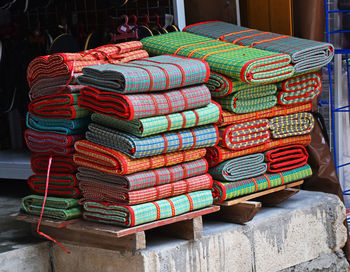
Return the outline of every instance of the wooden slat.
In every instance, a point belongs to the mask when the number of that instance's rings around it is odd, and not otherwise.
[[[254,200],[262,202],[263,206],[267,206],[270,207],[275,206],[281,203],[286,200],[300,191],[300,189],[290,188],[286,188],[286,189],[273,193],[259,197]]]
[[[287,188],[295,187],[301,185],[305,181],[301,180],[299,181],[293,182],[288,184],[276,187],[266,190],[258,192],[248,195],[230,200],[225,201],[217,203],[214,203],[221,206],[230,206],[249,200],[269,194],[277,192],[283,190]]]

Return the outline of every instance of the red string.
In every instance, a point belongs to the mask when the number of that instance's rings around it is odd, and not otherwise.
[[[47,172],[46,185],[44,198],[41,212],[37,227],[37,233],[42,236],[54,242],[60,246],[66,253],[70,254],[70,253],[64,246],[54,239],[48,235],[47,235],[39,230],[42,218],[44,211],[46,201],[48,190],[49,180],[50,176],[50,172],[52,161],[52,156],[51,154],[48,163],[48,168]]]

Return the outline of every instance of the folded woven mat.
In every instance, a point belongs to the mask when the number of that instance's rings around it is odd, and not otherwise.
[[[205,106],[212,102],[210,92],[205,85],[198,85],[181,89],[168,91],[163,93],[147,94],[125,95],[102,91],[89,87],[83,89],[80,97],[78,103],[80,107],[88,109],[92,111],[118,118],[125,120],[131,120],[154,116],[158,116],[176,112],[180,112]]]
[[[312,110],[312,103],[306,103],[306,104],[283,106],[277,105],[272,108],[255,112],[242,114],[237,114],[224,110],[223,109],[221,116],[221,120],[217,124],[218,127],[227,126],[233,124],[246,122],[254,120],[270,118],[277,116],[286,115],[292,114],[300,112],[307,112]]]
[[[44,118],[38,117],[28,112],[26,116],[26,123],[27,127],[33,130],[40,132],[51,132],[60,134],[71,135],[83,134],[87,129],[87,127],[90,122],[90,117],[86,117],[77,119],[58,119]]]
[[[66,82],[69,83],[75,73],[80,73],[85,66],[97,65],[106,63],[110,63],[114,64],[119,63],[123,63],[142,58],[148,57],[148,53],[142,49],[142,43],[136,41],[122,43],[105,45],[86,51],[75,53],[58,53],[46,56],[37,57],[30,62],[27,69],[27,80],[30,87],[38,80],[44,78],[54,78],[58,76],[66,76]]]
[[[277,85],[273,84],[265,85],[259,85],[247,84],[241,81],[233,79],[221,74],[217,73],[211,71],[209,79],[206,85],[210,91],[212,96],[212,97],[217,98],[224,97],[230,95],[230,94],[245,90],[259,90],[263,87],[264,90],[269,89],[271,89],[266,86],[276,86],[276,90],[277,89]]]
[[[83,85],[89,86],[100,90],[121,93],[137,93],[152,92],[172,89],[197,84],[201,84],[207,81],[210,73],[208,64],[203,60],[193,59],[170,55],[163,55],[130,62],[125,64],[114,65],[110,64],[87,67],[83,69],[83,75],[78,78],[79,82]]]
[[[81,190],[83,198],[81,199],[81,203],[88,201],[110,202],[128,205],[134,205],[158,200],[184,194],[191,192],[211,189],[213,183],[212,178],[208,173],[203,175],[197,176],[167,184],[152,187],[135,191],[129,191],[117,187],[110,183],[105,182],[79,181],[79,187]]]
[[[171,33],[148,37],[141,40],[144,48],[152,55],[174,54],[204,60],[208,62],[210,70],[247,83],[266,83],[279,81],[291,77],[294,72],[294,68],[290,63],[291,59],[289,55],[285,54],[275,53],[243,46],[239,46],[197,35],[184,32],[173,32]]]
[[[249,86],[245,89],[221,98],[214,98],[214,100],[220,104],[222,108],[232,112],[241,114],[246,113],[259,111],[265,109],[271,108],[277,104],[277,95],[276,97],[277,89],[277,85],[270,84],[266,85],[252,86],[250,89]]]
[[[210,168],[226,160],[247,155],[266,151],[275,148],[284,146],[297,144],[301,145],[306,146],[311,143],[311,137],[308,133],[308,135],[296,136],[279,139],[270,139],[263,144],[253,147],[236,151],[233,151],[227,148],[222,147],[218,146],[207,148],[206,156],[205,157],[208,162]]]
[[[294,169],[302,166],[306,164],[309,156],[304,146],[300,145],[292,145],[278,148],[267,151],[265,154],[267,164],[267,168],[268,172],[274,173]]]
[[[89,221],[93,221],[110,224],[114,224],[123,226],[130,227],[179,215],[195,210],[201,209],[211,205],[213,202],[212,194],[210,190],[203,190],[182,195],[158,201],[131,206],[109,203],[88,201],[84,203],[84,207],[83,218]]]
[[[52,153],[58,155],[64,155],[69,154],[74,152],[74,143],[79,140],[83,139],[83,135],[66,135],[54,133],[46,132],[38,132],[31,129],[26,129],[24,135],[27,146],[32,152],[37,153]]]
[[[278,52],[290,55],[295,71],[299,73],[312,70],[323,67],[331,61],[334,55],[334,48],[332,44],[327,43],[303,39],[285,35],[251,29],[219,21],[209,21],[187,26],[183,31],[193,33],[239,45],[247,46],[274,52]]]
[[[83,180],[87,182],[104,183],[113,184],[114,188],[120,188],[129,191],[133,191],[161,185],[204,174],[208,171],[208,164],[205,159],[202,158],[197,160],[178,164],[177,165],[139,172],[134,174],[126,175],[115,175],[84,167],[79,167],[76,176],[79,181]]]
[[[303,166],[292,170],[291,170],[274,174],[264,174],[255,178],[244,179],[244,180],[233,182],[222,182],[214,180],[212,189],[215,202],[222,202],[222,201],[250,194],[289,183],[307,178],[312,175],[312,171],[310,166],[307,164]]]
[[[55,155],[53,156],[52,157],[52,161],[50,169],[50,173],[60,173],[73,174],[77,171],[76,166],[73,160],[73,155]],[[31,167],[34,173],[43,173],[47,172],[50,155],[48,154],[34,153],[31,157]]]
[[[73,94],[60,94],[52,96],[41,97],[37,99],[30,102],[28,106],[28,109],[33,115],[44,118],[56,119],[60,118],[69,119],[74,119],[87,117],[89,114],[89,110],[85,109],[78,106],[78,98],[80,95],[78,92]]]
[[[77,152],[73,158],[75,163],[79,166],[86,167],[112,174],[125,175],[147,170],[170,166],[185,162],[196,160],[204,157],[206,152],[206,148],[188,150],[164,154],[138,159],[134,159],[118,151],[107,148],[85,140],[76,142],[75,147]]]
[[[188,110],[183,112],[159,116],[126,121],[99,113],[92,113],[91,118],[92,122],[107,127],[124,131],[129,133],[138,137],[144,137],[169,131],[205,125],[218,122],[221,115],[221,106],[214,102],[204,107],[192,110]]]
[[[70,198],[47,197],[45,202],[45,206],[43,214],[43,217],[46,217],[59,220],[68,220],[81,217],[82,215],[82,210],[79,206],[79,200]],[[28,213],[32,215],[40,216],[43,204],[44,196],[30,195],[23,198],[21,202],[24,210]]]
[[[78,198],[80,195],[80,191],[78,187],[78,183],[76,178],[74,174],[62,174],[56,173],[58,174],[50,174],[49,181],[48,189],[47,191],[49,196],[57,196],[71,198]],[[35,193],[40,194],[45,194],[46,186],[46,179],[47,177],[45,171],[44,173],[38,174],[33,175],[28,178],[28,185]]]
[[[290,105],[304,103],[309,102],[317,98],[321,92],[322,88],[322,80],[319,74],[315,73],[308,74],[295,77],[288,79],[282,83],[281,90],[278,94],[278,104],[285,105]]]
[[[43,79],[39,81],[33,86],[32,86],[29,92],[29,97],[31,101],[41,97],[48,96],[57,95],[55,94],[74,93],[80,93],[80,92],[84,86],[85,85],[71,85],[73,84],[65,85],[64,83],[61,85],[57,84],[53,86],[45,86],[44,82],[41,82],[48,79]],[[51,78],[49,80],[54,82],[56,80]],[[41,84],[42,85],[37,84],[40,82]],[[34,86],[37,85],[39,86]]]
[[[193,149],[214,146],[218,143],[218,128],[214,125],[209,125],[182,130],[174,132],[169,132],[141,138],[92,123],[88,127],[89,129],[86,133],[86,139],[91,142],[109,148],[119,151],[133,158],[140,158],[189,149]]]
[[[307,134],[311,132],[314,126],[314,118],[311,113],[301,112],[302,113],[290,114],[292,115],[278,116],[270,119],[270,123],[271,137],[274,138],[283,138],[292,136],[301,135]]]
[[[213,179],[220,181],[229,181],[231,182],[258,176],[264,174],[267,169],[267,164],[264,162],[265,158],[264,154],[260,153],[257,153],[249,155],[240,157],[234,159],[228,160],[216,166],[209,169],[209,173],[212,175]]]
[[[263,144],[269,140],[270,138],[269,123],[269,119],[261,119],[252,121],[238,124],[236,124],[225,127],[219,129],[219,139],[220,137],[219,145],[227,148],[233,150],[240,150]]]

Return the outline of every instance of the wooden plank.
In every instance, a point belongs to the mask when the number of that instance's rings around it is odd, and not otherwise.
[[[106,249],[117,250],[138,250],[146,248],[146,238],[144,232],[140,232],[136,233],[120,238],[115,237],[112,240],[111,237],[107,236],[103,233],[91,233],[87,234],[84,232],[77,230],[72,230],[65,228],[58,228],[50,226],[41,226],[40,231],[52,237],[60,242],[67,242],[71,244],[81,245],[100,248]],[[36,224],[32,224],[32,231],[34,235],[39,236],[36,232]]]
[[[201,238],[203,233],[203,229],[202,216],[197,216],[192,219],[183,221],[181,221],[158,228],[154,231],[159,231],[168,235],[183,239],[190,240],[196,240]]]
[[[300,189],[290,188],[286,188],[286,189],[273,193],[256,198],[255,200],[263,203],[263,206],[269,206],[269,207],[278,205],[279,204],[286,200],[300,191]]]
[[[288,184],[276,187],[266,190],[258,192],[241,197],[230,200],[225,201],[217,203],[214,203],[221,206],[230,206],[249,200],[269,194],[283,190],[287,188],[295,187],[301,185],[305,181],[301,180],[299,181],[293,182]]]
[[[74,219],[65,221],[52,219],[47,218],[43,218],[42,221],[43,224],[47,226],[50,226],[58,228],[63,228],[67,226],[67,225],[78,221],[81,219]],[[20,212],[15,214],[9,215],[16,220],[25,222],[29,223],[33,223],[37,224],[39,220],[39,216],[33,216]]]
[[[219,220],[227,222],[243,224],[244,223],[251,221],[257,213],[258,213],[262,206],[261,202],[253,201],[245,201],[235,205],[229,206],[221,206],[221,207],[220,211],[214,214],[210,215],[211,220],[212,219]]]

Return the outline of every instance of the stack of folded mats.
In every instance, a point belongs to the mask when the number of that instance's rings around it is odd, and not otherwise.
[[[302,73],[323,67],[331,61],[334,55],[334,48],[332,44],[327,43],[303,39],[290,36],[256,30],[243,27],[220,21],[211,21],[209,22],[203,22],[187,26],[184,31],[223,41],[232,44],[254,48],[284,54],[288,54],[290,57],[296,73]]]
[[[204,158],[207,147],[214,147],[218,142],[218,128],[213,124],[219,121],[221,114],[221,107],[212,101],[209,89],[205,86],[210,74],[209,67],[205,61],[169,55],[164,55],[130,62],[126,64],[92,66],[82,69],[83,75],[78,78],[80,84],[86,85],[78,101],[78,105],[93,112],[84,140],[76,141],[75,146],[74,162],[78,165],[77,177],[82,195],[81,203],[84,205],[83,218],[87,220],[120,225],[129,227],[178,215],[208,206],[213,202],[211,191],[213,180],[208,173],[208,163]]]
[[[81,73],[83,68],[92,65],[100,65],[104,63],[123,63],[149,56],[143,49],[141,42],[128,42],[119,44],[102,46],[91,50],[77,53],[61,53],[36,58],[28,65],[27,76],[28,82],[31,88],[29,95],[32,100],[28,107],[29,111],[27,115],[26,123],[28,128],[25,132],[25,138],[28,148],[34,153],[31,159],[31,164],[34,174],[27,180],[32,191],[40,195],[44,195],[46,191],[49,197],[59,197],[76,199],[80,197],[80,193],[76,176],[77,168],[73,160],[74,145],[78,140],[82,140],[90,122],[90,111],[77,105],[81,90],[84,86],[79,84],[77,78]],[[48,187],[45,187],[50,156],[52,160],[50,168]]]
[[[43,217],[46,217],[59,220],[68,220],[77,218],[81,217],[81,209],[79,205],[79,200],[70,198],[47,197],[43,214]],[[44,197],[36,195],[30,195],[22,198],[22,207],[26,213],[37,216],[40,216],[42,208]]]

